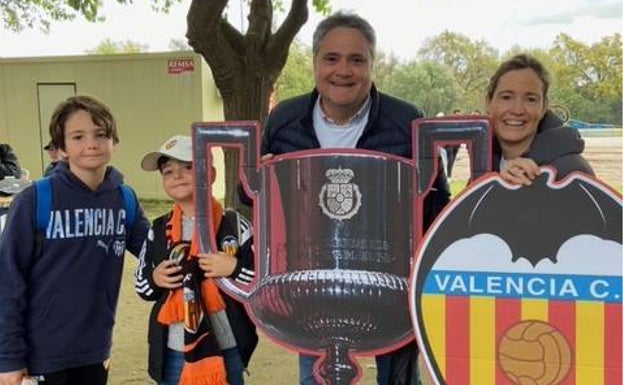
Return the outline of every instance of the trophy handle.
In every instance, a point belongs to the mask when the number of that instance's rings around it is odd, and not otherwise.
[[[483,116],[463,116],[459,117],[430,118],[416,119],[412,122],[413,155],[415,163],[417,198],[421,204],[433,184],[438,173],[438,148],[447,145],[459,145],[466,142],[470,159],[470,181],[474,180],[480,176],[492,170],[491,159],[491,143],[492,139],[490,119]],[[422,229],[419,228],[417,234],[422,236]],[[418,227],[423,226],[419,223]]]
[[[233,148],[239,150],[239,179],[243,188],[248,196],[255,199],[259,191],[259,172],[258,168],[260,127],[258,122],[252,121],[230,121],[226,122],[201,122],[192,124],[193,153],[195,184],[195,222],[197,226],[200,252],[217,252],[216,233],[212,219],[212,181],[210,177],[213,162],[211,151],[212,147]],[[230,278],[220,278],[217,283],[225,291],[241,301],[249,297],[255,286],[253,282],[244,288],[234,283]]]
[[[413,149],[416,161],[416,168],[420,174],[418,179],[418,194],[423,194],[431,188],[438,170],[437,151],[438,146],[467,144],[470,160],[470,169],[471,181],[491,170],[491,158],[490,154],[491,142],[490,122],[488,118],[480,116],[471,117],[465,116],[457,118],[441,118],[415,119],[412,125],[414,131],[413,140]]]

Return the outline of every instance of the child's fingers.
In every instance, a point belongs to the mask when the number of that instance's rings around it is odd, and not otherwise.
[[[153,274],[153,278],[156,284],[161,287],[166,288],[173,288],[180,287],[183,276],[184,275],[180,274],[182,268],[173,261],[168,260],[164,260],[156,267]]]
[[[204,272],[204,276],[209,278],[226,277],[230,275],[234,270],[237,261],[235,257],[228,255],[224,253],[218,254],[212,254],[204,258],[200,258],[200,266]]]

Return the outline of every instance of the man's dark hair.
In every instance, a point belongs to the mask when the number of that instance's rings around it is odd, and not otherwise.
[[[355,29],[362,33],[368,42],[371,56],[374,60],[376,47],[376,35],[374,29],[366,20],[355,14],[349,13],[338,12],[329,16],[320,22],[314,32],[313,37],[313,55],[315,58],[320,49],[321,42],[327,33],[336,28],[342,27]]]

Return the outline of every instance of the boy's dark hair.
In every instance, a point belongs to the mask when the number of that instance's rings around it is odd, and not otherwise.
[[[161,172],[164,166],[170,158],[165,156],[160,156],[157,161],[158,171]]]
[[[84,95],[77,95],[68,98],[57,106],[51,118],[49,128],[49,132],[53,145],[61,150],[65,150],[65,142],[64,138],[65,130],[65,125],[70,116],[77,111],[84,110],[90,114],[94,124],[105,129],[107,137],[112,138],[115,145],[119,142],[115,120],[110,110],[105,104],[93,97]]]

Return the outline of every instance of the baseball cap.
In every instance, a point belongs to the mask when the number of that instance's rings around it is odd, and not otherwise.
[[[142,169],[146,171],[154,171],[158,170],[158,159],[163,156],[185,162],[192,162],[192,154],[191,139],[189,136],[177,135],[167,140],[160,148],[158,151],[148,153],[142,158],[141,165]]]

